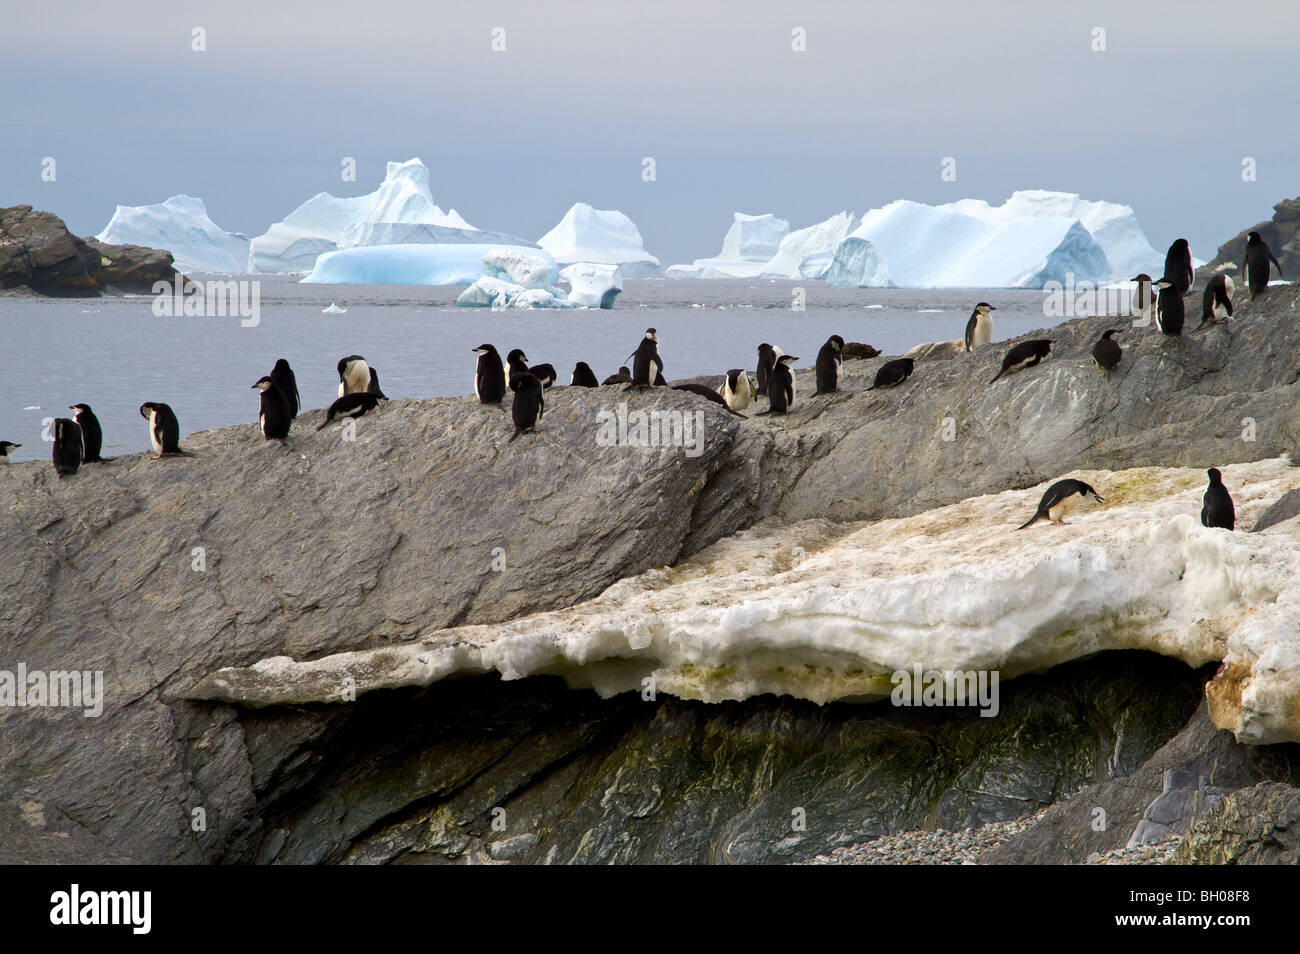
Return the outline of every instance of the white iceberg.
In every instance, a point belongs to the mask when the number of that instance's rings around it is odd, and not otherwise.
[[[322,310],[322,314],[329,314],[333,315],[346,314],[348,309],[341,308],[335,303],[331,303],[329,306]]]
[[[794,279],[821,279],[830,267],[836,249],[861,223],[857,216],[847,212],[841,212],[826,220],[809,227],[790,232],[781,239],[777,251],[763,267],[761,274]]]
[[[492,249],[482,256],[483,275],[487,277],[500,278],[525,288],[540,288],[557,292],[555,285],[558,280],[557,265],[549,254],[535,250],[522,250],[517,248],[501,247]]]
[[[454,209],[446,213],[434,203],[429,190],[429,171],[418,157],[404,162],[389,162],[384,180],[376,191],[361,196],[340,198],[323,192],[307,200],[265,233],[251,240],[248,259],[249,272],[298,274],[312,271],[319,255],[336,249],[375,245],[391,245],[410,240],[429,241],[428,236],[441,234],[440,242],[463,240],[475,231]],[[410,226],[434,227],[444,231],[437,233],[418,231],[412,236]],[[477,241],[491,241],[490,235]]]
[[[665,276],[673,278],[754,278],[762,274],[765,267],[778,253],[782,241],[790,231],[789,222],[770,213],[755,215],[735,212],[732,223],[724,237],[719,254],[714,258],[697,259],[691,264],[672,265],[665,270]]]
[[[466,307],[517,308],[568,308],[577,307],[559,290],[552,291],[545,288],[528,288],[501,278],[482,276],[474,281],[458,298],[456,305]]]
[[[659,259],[647,252],[637,226],[624,214],[616,210],[598,210],[582,202],[573,205],[556,226],[538,240],[537,244],[561,264],[588,263],[618,265],[627,277],[659,276]]]
[[[242,273],[247,267],[249,240],[245,235],[223,231],[209,218],[203,199],[184,195],[175,195],[160,204],[139,206],[118,206],[108,224],[95,238],[108,244],[134,244],[171,251],[178,270],[186,274],[209,273]]]
[[[1040,190],[1017,190],[1002,206],[991,206],[983,200],[966,199],[937,207],[951,210],[994,224],[1000,225],[1017,219],[1040,218],[1077,219],[1102,248],[1111,266],[1110,278],[1123,281],[1143,272],[1154,274],[1162,268],[1164,256],[1151,246],[1130,206],[1111,202],[1084,200],[1078,194]]]
[[[309,274],[301,280],[306,283],[446,285],[470,284],[482,275],[484,255],[503,248],[494,244],[461,244],[420,244],[369,246],[329,251],[319,256]],[[514,247],[510,249],[522,255],[539,255],[539,249]]]
[[[559,278],[569,283],[571,289],[568,295],[568,300],[576,305],[594,308],[612,309],[616,295],[621,293],[623,286],[623,279],[620,267],[615,265],[591,263],[576,263],[559,270]]]
[[[832,262],[823,277],[827,284],[835,287],[878,288],[895,287],[885,263],[871,242],[858,236],[848,236],[834,250]],[[871,305],[870,308],[880,308],[880,305]]]

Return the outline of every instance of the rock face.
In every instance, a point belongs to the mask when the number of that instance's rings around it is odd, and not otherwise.
[[[1197,272],[1198,283],[1202,288],[1207,278],[1220,270],[1239,278],[1245,254],[1246,237],[1250,231],[1257,231],[1272,250],[1282,268],[1285,278],[1300,275],[1300,197],[1276,203],[1273,220],[1258,223],[1220,246],[1214,258]]]
[[[1212,810],[1194,824],[1171,860],[1171,864],[1300,864],[1300,788],[1278,782],[1263,782],[1228,795]]]
[[[0,210],[0,288],[28,287],[43,294],[60,295],[92,295],[112,286],[123,290],[148,290],[155,281],[173,281],[177,275],[170,252],[130,245],[115,246],[73,236],[60,218],[50,213],[34,211],[31,206],[21,205]]]

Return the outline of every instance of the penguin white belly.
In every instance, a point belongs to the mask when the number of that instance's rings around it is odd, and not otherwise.
[[[476,370],[473,383],[474,391],[476,398],[481,398],[479,386],[479,375]]]
[[[1061,523],[1066,516],[1074,510],[1080,498],[1078,494],[1072,494],[1060,502],[1049,509],[1048,514],[1050,520],[1055,523]]]
[[[157,424],[157,415],[155,411],[151,411],[149,420],[151,444],[156,454],[162,455],[163,450],[163,446],[161,441]]]
[[[791,410],[795,407],[796,391],[796,379],[792,368],[790,375],[790,398],[787,410]]]
[[[1216,301],[1212,307],[1212,311],[1213,317],[1217,320],[1224,320],[1227,316],[1227,311],[1226,306]]]
[[[338,387],[338,391],[337,396],[341,398],[345,393],[345,383],[341,380]]]
[[[259,422],[261,431],[264,437],[268,436],[266,432],[266,419],[264,413],[259,413]]]
[[[987,315],[977,315],[976,322],[972,335],[972,348],[988,344],[991,342],[992,334],[992,319]]]

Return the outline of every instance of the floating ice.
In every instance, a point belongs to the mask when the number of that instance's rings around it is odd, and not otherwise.
[[[175,195],[160,204],[139,206],[118,206],[108,224],[95,238],[108,244],[132,244],[171,251],[176,268],[184,274],[219,273],[241,273],[247,268],[249,240],[245,235],[223,231],[209,217],[202,199],[185,195]]]
[[[609,309],[613,307],[615,297],[622,292],[623,280],[619,266],[591,263],[575,263],[560,270],[559,277],[570,284],[569,300],[576,305]]]
[[[864,238],[856,236],[849,236],[839,243],[834,250],[831,263],[824,276],[826,283],[836,287],[894,287],[887,268],[873,244]],[[867,307],[879,308],[883,306],[874,305]]]
[[[847,212],[841,212],[824,221],[809,227],[790,232],[782,238],[776,252],[763,267],[761,274],[775,275],[792,279],[823,279],[831,265],[836,249],[860,223],[857,216]]]
[[[589,263],[619,265],[624,275],[631,277],[659,276],[659,259],[645,251],[642,238],[635,224],[622,212],[615,210],[598,210],[582,202],[573,205],[556,226],[538,240],[538,245],[549,253],[559,264]]]
[[[341,308],[335,303],[331,303],[329,306],[322,310],[322,314],[346,314],[347,309]]]
[[[302,281],[309,283],[454,285],[472,283],[482,275],[484,255],[503,247],[495,245],[471,244],[451,244],[429,245],[410,244],[351,248],[327,252],[318,258],[313,269]],[[514,248],[519,254],[536,256],[540,250],[533,248]]]

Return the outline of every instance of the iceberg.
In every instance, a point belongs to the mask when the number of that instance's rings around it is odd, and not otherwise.
[[[836,249],[861,223],[857,216],[847,212],[841,212],[824,221],[809,227],[790,232],[781,239],[777,251],[764,266],[760,274],[795,279],[821,279],[830,267]]]
[[[317,258],[309,274],[300,281],[306,283],[452,285],[473,283],[482,275],[484,255],[504,249],[498,245],[457,243],[453,244],[418,244],[367,246],[328,251]],[[539,250],[535,248],[508,247],[504,250],[527,256],[538,256]]]
[[[735,212],[732,223],[724,237],[721,249],[717,257],[696,260],[691,264],[671,265],[665,272],[666,277],[715,279],[724,278],[754,278],[762,274],[764,268],[779,252],[781,243],[790,230],[788,221],[770,213],[755,215]]]
[[[624,214],[616,210],[598,210],[582,202],[573,204],[556,226],[538,240],[537,244],[562,265],[585,263],[619,265],[624,275],[631,277],[656,277],[660,274],[659,259],[647,252],[637,226]]]
[[[609,309],[613,307],[615,297],[622,292],[623,278],[619,266],[593,263],[578,263],[567,266],[559,271],[559,278],[568,282],[571,289],[568,296],[569,301],[580,306]]]
[[[1003,205],[994,207],[982,200],[967,199],[939,206],[940,210],[950,210],[997,225],[1018,219],[1041,218],[1077,219],[1104,251],[1112,270],[1108,278],[1125,281],[1142,272],[1154,273],[1162,267],[1164,256],[1151,246],[1130,206],[1111,202],[1083,200],[1078,194],[1040,190],[1018,190]]]
[[[555,283],[558,279],[556,263],[548,254],[534,250],[504,247],[488,249],[482,257],[482,274],[457,298],[457,305],[471,307],[514,308],[562,308],[577,307]]]
[[[446,213],[433,202],[428,183],[428,170],[418,157],[402,162],[389,162],[383,182],[376,191],[361,196],[341,198],[322,192],[306,201],[263,234],[251,240],[248,259],[248,272],[296,274],[311,272],[319,255],[338,249],[403,243],[409,241],[429,241],[430,236],[444,245],[459,241],[475,244],[492,240],[492,236],[469,238],[476,230],[453,209]],[[436,227],[437,232],[406,230],[410,226]]]
[[[881,288],[895,287],[885,264],[872,243],[861,237],[849,236],[839,243],[834,250],[832,261],[824,276],[826,283],[834,287]]]
[[[329,314],[333,315],[346,314],[348,309],[344,308],[340,308],[337,304],[332,302],[329,306],[322,310],[322,314]]]
[[[173,254],[176,268],[184,274],[210,273],[243,273],[248,261],[249,240],[245,235],[224,231],[209,219],[203,199],[181,194],[170,197],[161,204],[138,206],[117,206],[108,224],[95,238],[107,244],[131,244],[167,250]]]

